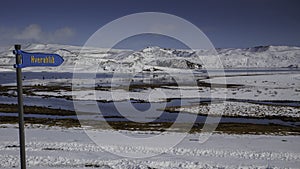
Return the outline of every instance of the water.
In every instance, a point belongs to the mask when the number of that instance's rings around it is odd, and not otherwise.
[[[97,102],[99,110],[91,110],[92,115],[69,116],[33,114],[26,114],[25,117],[46,118],[59,119],[70,118],[91,119],[95,120],[118,121],[156,122],[172,122],[176,121],[183,122],[196,122],[201,123],[205,122],[207,117],[205,116],[187,113],[182,114],[183,118],[178,119],[178,113],[173,113],[162,111],[165,106],[182,106],[202,102],[210,102],[210,98],[202,98],[200,99],[173,99],[168,102],[151,103],[142,103],[137,101],[107,102],[109,103]],[[34,106],[47,107],[55,109],[64,109],[74,111],[73,101],[68,100],[61,98],[45,98],[32,96],[24,98],[24,104],[30,106]],[[265,124],[276,124],[292,126],[299,126],[300,122],[283,121],[279,119],[238,118],[222,117],[221,119],[221,123],[242,123]],[[25,81],[35,79],[73,79],[73,73],[37,72],[23,72],[23,77]],[[284,72],[297,73],[300,69],[293,69],[284,68],[280,69],[232,69],[225,70],[225,74],[240,73],[261,73]],[[264,101],[242,100],[230,100],[233,101],[248,102],[252,103],[293,106],[299,107],[300,103],[296,101]],[[0,72],[0,84],[13,83],[17,82],[15,72]],[[5,104],[17,104],[17,97],[12,97],[0,96],[0,103]],[[114,75],[111,73],[98,73],[95,78],[110,78]],[[0,116],[17,116],[17,113],[0,113]],[[95,76],[90,74],[80,74],[79,77],[85,78]],[[208,70],[214,74],[222,73],[222,70]],[[206,76],[205,71],[196,73],[198,76]],[[127,78],[131,77],[123,74],[119,74],[118,77]],[[135,78],[144,78],[145,75],[138,74]],[[118,110],[114,104],[118,104],[122,109]],[[89,105],[84,105],[88,111],[89,109]],[[142,113],[148,111],[151,110],[150,113],[144,114]],[[132,111],[131,107],[137,110],[136,111]],[[209,117],[213,119],[215,117]]]
[[[189,105],[192,103],[199,102],[199,99],[174,99],[169,102],[165,103],[164,102],[154,103],[142,103],[134,101],[124,101],[116,103],[120,105],[125,105],[122,110],[123,112],[118,111],[115,106],[115,102],[111,102],[105,103],[97,102],[100,112],[96,111],[90,111],[89,114],[83,114],[76,116],[53,115],[33,114],[25,114],[25,117],[41,118],[58,119],[66,119],[66,118],[87,120],[114,121],[125,121],[146,122],[174,122],[191,123],[189,122],[204,123],[206,120],[207,116],[199,115],[188,113],[181,113],[183,118],[178,119],[178,113],[166,112],[160,110],[166,106],[170,106]],[[74,110],[74,106],[72,101],[67,100],[58,98],[49,98],[45,99],[36,97],[25,98],[25,105],[40,106],[55,108],[59,108],[63,109]],[[220,123],[241,123],[264,124],[276,124],[290,126],[299,126],[300,122],[284,121],[279,119],[251,118],[222,117]],[[138,110],[138,112],[146,111],[151,108],[151,112],[146,115],[139,116],[130,112],[126,112],[131,109],[125,108],[129,104]],[[8,97],[0,96],[0,102],[8,104],[14,103],[15,104],[17,103],[17,99],[13,97]],[[17,117],[19,113],[0,113],[0,116],[12,116]],[[220,117],[209,117],[214,121]],[[203,99],[201,102],[203,101],[207,102],[208,100]],[[90,106],[86,103],[87,108]]]

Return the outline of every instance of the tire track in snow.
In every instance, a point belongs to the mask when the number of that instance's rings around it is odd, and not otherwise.
[[[276,152],[254,151],[246,151],[238,149],[234,150],[210,149],[198,149],[200,148],[193,149],[176,147],[169,150],[164,148],[147,147],[137,146],[115,145],[105,145],[99,146],[95,144],[87,144],[72,142],[28,142],[26,147],[26,151],[36,152],[47,151],[54,151],[77,152],[94,152],[98,153],[109,152],[121,152],[141,154],[141,153],[146,154],[165,154],[178,156],[182,156],[201,157],[205,156],[210,157],[233,158],[255,160],[255,159],[264,160],[271,160],[294,161],[300,161],[300,153],[286,152]],[[18,145],[18,142],[2,142],[0,146],[0,151],[18,151],[20,148],[14,145]]]
[[[179,161],[157,160],[153,161],[149,160],[130,160],[126,159],[114,160],[104,160],[98,159],[94,160],[84,159],[79,159],[62,157],[54,156],[27,156],[27,165],[30,167],[36,167],[40,168],[44,167],[48,168],[49,167],[59,167],[66,168],[64,167],[81,168],[92,168],[113,169],[111,168],[118,169],[150,169],[154,168],[167,169],[173,168],[192,169],[196,169],[203,168],[207,169],[224,168],[241,168],[241,165],[223,165],[223,166],[215,164],[210,164],[210,162],[202,163],[198,162],[184,161]],[[12,167],[14,168],[19,166],[19,157],[11,155],[0,155],[0,167]],[[255,168],[252,165],[248,166],[243,165],[242,168]],[[265,169],[268,166],[254,166],[258,169],[263,168]]]

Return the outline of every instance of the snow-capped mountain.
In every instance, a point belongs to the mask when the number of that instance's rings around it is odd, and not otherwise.
[[[277,68],[286,67],[295,68],[300,65],[300,47],[278,46],[262,46],[250,48],[236,49],[216,49],[217,53],[211,50],[199,50],[195,51],[191,50],[171,49],[156,47],[148,47],[139,51],[96,48],[64,45],[48,44],[31,44],[22,46],[22,50],[32,52],[56,53],[61,55],[65,61],[62,66],[55,68],[46,68],[50,70],[70,71],[74,66],[75,65],[81,65],[87,72],[90,66],[97,66],[99,71],[115,71],[130,72],[139,71],[151,68],[195,69],[212,68]],[[0,66],[1,70],[6,70],[11,69],[15,61],[14,55],[12,53],[13,47],[9,48],[0,48]],[[223,65],[216,64],[218,57]],[[26,68],[26,70],[30,70],[33,68]]]
[[[241,67],[262,68],[268,68],[291,67],[296,67],[300,66],[300,47],[280,46],[259,46],[257,47],[241,49],[218,49],[218,52],[221,59],[226,68],[237,68]]]

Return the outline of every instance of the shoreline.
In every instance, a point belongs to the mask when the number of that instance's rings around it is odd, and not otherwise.
[[[24,106],[25,113],[25,124],[43,124],[51,126],[59,126],[68,128],[73,127],[90,126],[94,128],[104,129],[111,128],[118,130],[123,130],[152,131],[166,131],[175,122],[157,122],[143,123],[128,121],[126,121],[126,117],[112,116],[103,116],[104,120],[98,120],[80,119],[79,122],[77,115],[96,115],[93,113],[85,113],[83,112],[78,114],[74,111],[61,109],[55,109],[46,107],[30,106]],[[300,125],[288,125],[278,124],[272,123],[264,124],[241,122],[220,122],[214,132],[234,134],[264,134],[287,135],[300,135]],[[17,109],[17,104],[0,104],[0,112],[3,114],[0,117],[0,124],[18,124]],[[194,133],[198,133],[202,132],[202,128],[205,123],[201,122],[196,122],[192,124],[184,122],[176,122],[176,125],[179,124],[177,130],[178,131],[186,130],[187,126],[193,126],[189,132]],[[260,119],[276,119],[281,120],[287,123],[290,122],[299,122],[299,119],[285,117],[283,118],[279,116],[264,117],[262,118],[258,117],[232,116],[222,116],[220,117],[229,118]],[[38,117],[26,117],[27,114],[34,115],[45,115],[45,117],[42,116]],[[16,115],[12,117],[11,113],[15,113]],[[208,126],[216,124],[210,123],[212,124],[205,124]],[[125,120],[120,121],[119,118],[123,118]],[[52,116],[52,118],[46,116]],[[286,120],[292,120],[290,121],[284,121]],[[7,116],[4,115],[7,113]]]

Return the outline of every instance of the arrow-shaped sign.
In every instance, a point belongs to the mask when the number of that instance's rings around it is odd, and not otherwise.
[[[56,54],[35,53],[31,53],[25,52],[21,50],[21,45],[15,45],[15,49],[13,52],[16,56],[16,64],[13,66],[16,68],[17,82],[18,99],[19,127],[20,150],[20,165],[21,169],[26,169],[26,162],[25,143],[24,120],[23,98],[22,81],[22,68],[34,66],[58,66],[62,64],[64,60],[60,55]]]
[[[15,68],[22,68],[36,66],[57,66],[61,65],[64,61],[64,60],[60,55],[56,54],[37,53],[31,53],[25,52],[21,50],[13,50],[14,54],[18,54],[21,55],[22,59],[22,63],[21,64],[17,64],[16,63]]]

